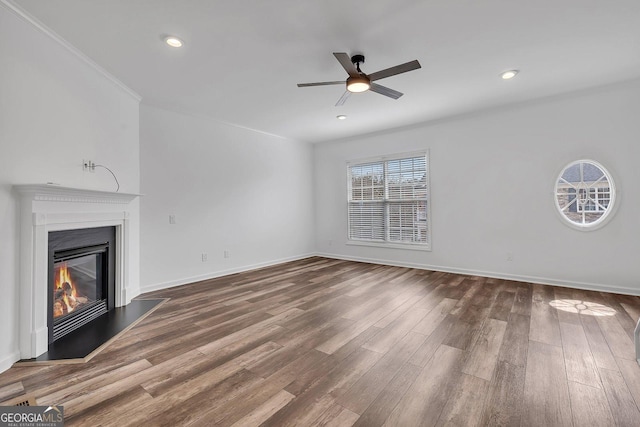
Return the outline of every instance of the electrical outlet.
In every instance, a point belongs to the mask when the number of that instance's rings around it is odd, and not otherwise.
[[[202,261],[203,262],[207,262],[208,258],[208,257],[207,253],[202,253],[201,257]]]
[[[224,258],[230,258],[230,254],[229,250],[225,250],[224,253]]]
[[[175,215],[171,214],[169,216],[169,224],[173,224],[172,225],[176,224],[176,219]]]
[[[83,160],[82,163],[83,167],[83,171],[87,172],[91,172],[91,173],[95,172],[95,164],[93,161],[89,160]]]

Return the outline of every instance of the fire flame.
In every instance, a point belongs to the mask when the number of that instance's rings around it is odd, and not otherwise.
[[[54,300],[54,318],[72,312],[77,305],[76,299],[77,297],[76,288],[71,278],[67,267],[67,263],[63,262],[58,268],[57,266],[58,273],[56,276],[54,288],[54,297],[62,292],[62,296],[55,301],[62,301],[64,306],[56,308]],[[69,289],[65,289],[65,284],[68,284]]]

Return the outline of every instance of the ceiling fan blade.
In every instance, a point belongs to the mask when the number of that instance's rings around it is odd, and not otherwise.
[[[386,69],[373,73],[368,75],[368,78],[372,81],[378,80],[384,78],[403,73],[417,69],[421,68],[420,63],[416,60],[409,62]]]
[[[398,99],[399,97],[403,96],[403,93],[394,90],[384,86],[375,83],[371,83],[370,90],[377,93],[394,99]]]
[[[321,82],[307,83],[300,83],[296,85],[299,87],[304,87],[319,86],[330,85],[345,84],[344,80],[340,81]]]
[[[360,76],[356,68],[352,62],[348,54],[344,53],[334,53],[333,54],[350,76],[353,77]]]
[[[341,106],[344,104],[351,94],[352,93],[347,90],[344,93],[334,106]]]

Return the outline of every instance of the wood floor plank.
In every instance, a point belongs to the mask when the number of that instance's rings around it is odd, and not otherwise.
[[[527,360],[526,370],[524,400],[524,410],[522,420],[522,426],[572,426],[572,414],[562,348],[557,346],[534,341],[530,341]]]
[[[67,414],[67,406],[63,405],[65,408],[65,416],[64,425],[68,427],[104,426],[125,426],[130,425],[129,419],[131,413],[136,411],[141,406],[150,404],[154,398],[146,392],[142,387],[137,386],[106,399],[100,400],[93,405],[72,415]],[[118,408],[117,412],[114,408]]]
[[[318,357],[313,364],[300,372],[294,381],[285,387],[285,390],[295,395],[299,395],[308,388],[312,384],[322,377],[335,365],[335,361],[331,357],[326,354],[314,349],[311,349],[308,354]]]
[[[63,404],[69,426],[191,425],[340,426],[487,425],[594,425],[598,423],[635,426],[640,418],[640,370],[635,360],[630,330],[640,314],[640,298],[456,274],[313,257],[157,291],[145,295],[170,299],[161,307],[84,364],[15,366],[0,375],[0,400],[18,394],[35,394],[39,404]]]
[[[362,414],[367,408],[371,404],[423,342],[425,341],[426,337],[420,334],[409,332],[397,346],[383,357],[364,375],[337,399],[336,402],[355,413]]]
[[[494,319],[487,319],[484,324],[462,368],[462,372],[488,381],[492,378],[508,322]]]
[[[598,367],[613,370],[618,370],[618,366],[607,342],[603,334],[599,324],[594,316],[586,315],[581,315],[581,320],[583,327],[591,352]]]
[[[631,394],[635,401],[638,408],[640,408],[640,369],[636,361],[625,359],[616,358],[616,362]]]
[[[298,309],[292,309],[285,312],[254,324],[250,326],[224,336],[198,347],[198,351],[207,354],[212,353],[227,346],[243,340],[250,339],[255,334],[262,333],[266,329],[271,330],[274,326],[275,323],[284,319],[298,316],[302,311]]]
[[[561,336],[557,314],[557,310],[548,305],[553,299],[553,289],[548,289],[548,287],[541,285],[533,285],[530,328],[529,338],[530,340],[557,346],[561,346]]]
[[[636,298],[632,298],[628,296],[624,296],[626,301],[630,302],[621,302],[620,305],[624,308],[625,312],[629,315],[632,320],[635,320],[636,324],[640,317],[640,302],[636,296]]]
[[[151,404],[139,406],[138,411],[131,418],[132,423],[141,423],[155,420],[159,422],[164,419],[171,420],[180,419],[183,425],[187,422],[185,418],[190,411],[197,411],[198,407],[208,408],[212,406],[215,397],[227,396],[230,391],[238,389],[241,384],[245,387],[260,380],[257,376],[243,369],[239,364],[231,362],[200,374],[172,387],[164,393],[156,396]],[[167,415],[171,411],[171,416]]]
[[[621,358],[636,361],[635,353],[632,339],[628,335],[618,321],[617,316],[603,316],[597,317],[597,321],[613,355],[617,358]]]
[[[282,390],[270,399],[252,411],[241,419],[232,424],[233,427],[250,427],[259,425],[265,421],[287,404],[296,396],[283,390]]]
[[[553,288],[554,292],[554,299],[551,304],[562,308],[556,311],[559,322],[567,324],[580,324],[580,311],[583,301],[575,298],[573,290],[568,288],[561,288],[557,287]]]
[[[435,425],[445,405],[455,388],[458,379],[460,366],[463,356],[462,350],[444,345],[441,345],[431,360],[422,370],[420,374],[392,412],[386,421],[384,426],[405,426],[412,425],[418,422],[423,425]]]
[[[175,366],[170,369],[164,369],[161,373],[149,375],[147,380],[141,383],[141,386],[150,394],[155,397],[171,392],[182,384],[207,372],[213,371],[218,367],[230,362],[236,363],[238,367],[245,367],[249,364],[256,358],[261,358],[282,348],[273,342],[267,342],[252,349],[245,349],[243,353],[231,358],[223,352],[215,357],[208,357],[196,351],[192,352],[195,357],[193,360],[189,357],[191,353],[188,353],[179,358]]]
[[[616,425],[621,426],[636,426],[640,417],[640,412],[621,373],[617,370],[612,370],[601,368],[599,371],[603,386],[604,391]]]
[[[463,374],[456,386],[452,391],[451,396],[444,407],[437,422],[436,426],[475,426],[480,424],[484,408],[484,400],[489,387],[489,381],[481,379],[475,376]]]
[[[0,388],[0,402],[5,401],[24,393],[24,388],[22,382],[18,381],[19,382],[10,383],[1,387]]]
[[[331,354],[366,330],[371,326],[402,304],[402,300],[395,299],[380,307],[352,325],[351,327],[345,329],[317,347],[317,349],[326,353]]]
[[[425,298],[429,292],[429,288],[425,286],[416,286],[411,288],[413,294],[401,305],[373,325],[379,328],[386,328],[387,326],[398,318],[402,316],[413,307],[419,307],[423,309],[430,309],[424,301],[432,302],[432,298]]]
[[[421,321],[417,323],[413,329],[413,331],[424,335],[429,336],[449,313],[454,308],[458,302],[458,300],[447,298],[443,298],[441,302],[428,313]]]
[[[180,404],[166,409],[157,413],[152,416],[147,415],[143,421],[151,425],[157,424],[166,426],[175,425],[175,421],[179,420],[181,426],[209,426],[211,417],[217,412],[219,407],[232,403],[244,390],[249,389],[263,381],[263,379],[244,369],[241,369],[205,390],[195,395],[193,399],[182,400]]]
[[[525,370],[524,366],[513,365],[505,361],[499,361],[488,391],[485,402],[485,408],[479,425],[486,426],[516,426],[520,425],[522,415],[525,378]]]
[[[448,314],[437,326],[424,342],[412,356],[409,360],[410,363],[420,367],[424,367],[428,363],[444,340],[448,338],[453,325],[458,321],[456,317]]]
[[[594,388],[577,382],[569,381],[569,389],[571,400],[573,418],[575,426],[611,426],[615,425],[614,419],[611,413],[607,399],[604,392],[601,388]]]
[[[63,388],[55,392],[47,394],[43,394],[37,393],[36,400],[42,404],[56,404],[56,402],[66,402],[75,399],[83,399],[92,392],[99,390],[115,381],[129,381],[133,375],[152,367],[152,366],[147,360],[143,359],[118,369],[95,377],[90,380],[68,387]]]
[[[134,424],[162,416],[172,408],[179,407],[181,412],[186,401],[197,404],[211,390],[227,380],[235,375],[244,370],[249,374],[242,374],[241,378],[245,378],[247,382],[246,386],[260,378],[242,368],[243,358],[252,358],[251,352],[263,351],[259,349],[255,349],[226,363],[209,370],[204,371],[166,389],[164,393],[156,397],[147,405],[139,406],[137,412],[130,415],[130,422]],[[114,382],[98,390],[94,393],[66,402],[75,410],[83,409],[93,404],[93,400],[109,397],[136,384],[142,383],[145,379],[152,379],[157,375],[161,375],[184,360],[170,361],[160,364],[134,375],[130,378]],[[224,383],[233,388],[239,388],[237,382]],[[211,407],[211,400],[206,401]],[[200,399],[194,398],[200,395]]]
[[[354,425],[358,427],[377,427],[382,426],[390,414],[421,372],[421,367],[406,363],[390,382],[360,416]]]
[[[508,291],[504,290],[497,295],[495,303],[491,309],[488,317],[498,320],[507,321],[511,312],[514,302],[516,294],[513,290]]]
[[[531,311],[533,296],[533,288],[532,286],[520,283],[516,284],[513,282],[510,283],[516,288],[516,292],[514,302],[511,311],[513,313],[527,316],[531,316]]]
[[[363,345],[364,348],[384,354],[386,353],[422,320],[428,314],[429,309],[414,307],[413,309],[405,313],[373,337]]]
[[[256,407],[260,405],[286,386],[295,382],[306,369],[313,366],[315,353],[310,351],[306,356],[295,360],[280,369],[253,388],[248,389],[237,397],[234,405],[217,409],[211,420],[217,424],[229,425],[243,417]],[[301,408],[311,396],[315,396],[323,394],[339,395],[342,389],[347,388],[360,378],[382,355],[360,348],[337,362],[334,355],[328,356],[336,362],[332,369],[327,370],[324,376],[316,379],[316,383],[311,385],[306,383],[306,388],[300,388],[299,400],[288,409],[291,414],[301,410]],[[317,388],[322,391],[316,392]]]
[[[615,317],[625,332],[626,332],[630,339],[634,338],[633,332],[638,321],[638,317],[632,317],[629,313],[620,303],[617,295],[604,292],[599,292],[596,294],[601,298],[601,302],[606,308],[615,310]]]
[[[457,303],[450,311],[451,314],[459,317],[469,306],[475,303],[476,297],[481,290],[480,286],[476,286],[476,281],[472,280],[469,278],[465,278],[460,284],[455,286],[462,294],[460,298],[455,298]],[[454,299],[452,298],[448,298],[449,300]]]
[[[313,422],[312,426],[325,427],[349,427],[353,425],[360,416],[335,403],[330,407],[318,418]]]
[[[309,368],[314,366],[315,361],[320,360],[327,356],[322,353],[315,351],[309,351],[300,357],[291,361],[276,372],[266,378],[263,382],[257,383],[252,387],[246,389],[236,396],[234,404],[217,408],[214,414],[210,417],[210,421],[216,424],[229,425],[237,421],[268,400],[280,391],[293,382]],[[365,350],[366,353],[363,358],[365,359],[368,354],[374,355],[376,361],[379,357],[379,354]],[[335,367],[341,370],[339,364]],[[354,371],[358,370],[354,367]]]
[[[530,317],[512,312],[508,315],[507,326],[498,358],[502,361],[505,361],[513,365],[525,367],[529,341],[529,333]]]
[[[466,351],[471,348],[480,331],[482,322],[469,323],[459,319],[457,319],[451,327],[447,336],[443,341],[443,344]]]
[[[583,329],[582,324],[577,324],[560,322],[563,350],[568,381],[576,382],[585,385],[600,389],[601,383],[595,361],[591,353],[586,336]]]
[[[348,342],[344,345],[338,350],[331,355],[333,359],[337,362],[341,361],[349,356],[353,353],[361,349],[362,345],[368,341],[371,338],[379,332],[379,328],[372,326]],[[383,355],[377,353],[380,357]]]
[[[60,367],[55,367],[51,365],[38,365],[26,366],[18,364],[15,364],[12,368],[0,374],[0,386],[5,386],[17,382],[22,382],[24,388],[29,382],[34,383],[37,376],[40,376],[44,382],[48,382],[52,375],[54,377],[58,377],[62,374],[59,371]]]
[[[331,385],[325,387],[324,392],[328,393],[337,398],[341,396],[346,392],[379,361],[382,356],[378,353],[362,348],[358,348],[348,356],[341,360],[332,355],[331,358],[336,364],[337,369],[332,370],[327,373],[324,379],[326,383]]]
[[[334,405],[334,397],[325,394],[313,400],[313,405],[307,405],[308,399],[304,399],[299,396],[295,398],[261,425],[265,427],[271,426],[276,427],[294,427],[312,425],[325,412]],[[304,401],[304,404],[295,404],[297,400]],[[305,394],[300,396],[306,397]]]

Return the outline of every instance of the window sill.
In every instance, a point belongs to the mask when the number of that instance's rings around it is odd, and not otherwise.
[[[400,243],[387,243],[368,241],[353,240],[349,240],[345,242],[347,245],[360,246],[376,247],[390,249],[398,249],[420,251],[424,251],[431,252],[431,245],[404,244]]]

